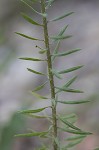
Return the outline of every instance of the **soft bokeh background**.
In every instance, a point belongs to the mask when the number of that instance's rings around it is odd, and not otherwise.
[[[46,73],[46,63],[32,63],[25,61],[19,60],[18,57],[29,56],[33,56],[44,57],[38,53],[38,49],[34,47],[38,44],[39,46],[43,44],[41,43],[34,42],[18,36],[14,32],[19,32],[36,37],[43,37],[42,32],[40,28],[33,26],[25,21],[21,16],[20,12],[26,12],[36,20],[41,22],[41,18],[36,15],[32,12],[26,7],[18,0],[0,0],[0,150],[32,150],[40,145],[40,141],[36,138],[14,138],[14,134],[26,132],[27,128],[39,129],[46,129],[48,123],[45,119],[41,124],[37,120],[33,120],[22,117],[15,112],[21,109],[43,106],[48,104],[48,102],[39,101],[32,96],[29,92],[31,90],[37,85],[39,85],[45,81],[46,81],[46,78],[28,72],[26,68],[30,67],[36,70],[39,70]],[[78,120],[77,125],[84,129],[94,133],[93,135],[87,138],[80,144],[76,148],[76,150],[92,150],[97,147],[99,147],[99,141],[98,143],[99,135],[99,104],[98,100],[99,96],[99,0],[57,0],[49,10],[49,19],[50,19],[63,13],[66,11],[73,11],[75,12],[72,16],[59,21],[55,23],[50,23],[49,26],[50,35],[57,34],[61,28],[68,24],[69,26],[67,33],[73,35],[73,37],[66,41],[62,41],[60,51],[77,48],[81,48],[82,51],[70,56],[60,59],[55,60],[55,65],[60,71],[62,68],[71,67],[77,65],[86,65],[80,70],[69,74],[64,76],[64,80],[60,81],[56,80],[55,82],[58,86],[58,84],[62,84],[75,75],[78,75],[78,80],[72,85],[76,88],[79,88],[86,92],[83,94],[72,94],[62,93],[60,96],[60,100],[65,98],[70,99],[90,99],[93,101],[89,104],[83,105],[64,107],[62,105],[58,106],[60,112],[66,114],[73,112],[77,114],[79,119]],[[49,87],[47,86],[39,93],[49,95]],[[35,5],[33,6],[39,11],[39,6]]]

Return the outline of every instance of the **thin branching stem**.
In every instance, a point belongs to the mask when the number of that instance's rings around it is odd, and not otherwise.
[[[44,32],[45,46],[47,50],[47,58],[48,62],[47,60],[48,64],[48,72],[50,84],[51,93],[52,107],[52,111],[53,125],[53,135],[52,135],[54,138],[53,145],[53,149],[55,150],[59,149],[57,147],[56,141],[55,143],[55,140],[57,136],[57,125],[56,110],[56,106],[54,102],[52,101],[55,101],[55,94],[54,81],[52,71],[51,73],[52,67],[51,56],[50,52],[49,39],[48,32],[47,21],[46,17],[43,17],[43,22]],[[46,13],[45,4],[45,0],[41,0],[41,5],[42,13],[45,14]]]

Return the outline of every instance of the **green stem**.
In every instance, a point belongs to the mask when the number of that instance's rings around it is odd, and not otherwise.
[[[45,44],[45,45],[47,52],[47,58],[48,68],[48,72],[50,84],[51,93],[52,107],[52,111],[53,125],[53,135],[52,135],[54,138],[54,140],[57,136],[57,125],[56,110],[56,105],[54,104],[55,100],[55,93],[54,82],[53,75],[51,71],[52,69],[51,54],[50,54],[49,39],[48,32],[47,21],[46,17],[43,17],[44,34]],[[46,14],[45,5],[45,0],[41,0],[41,7],[43,15],[45,12]],[[55,139],[53,142],[53,149],[55,150],[59,149],[57,147],[57,143],[56,145]]]

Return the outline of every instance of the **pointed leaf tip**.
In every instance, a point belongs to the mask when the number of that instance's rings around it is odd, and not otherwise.
[[[57,101],[57,102],[65,104],[82,104],[90,102],[91,101],[85,100],[76,100],[78,101],[75,100],[73,101]]]
[[[41,137],[49,133],[48,132],[48,131],[44,132],[34,132],[23,134],[18,134],[14,136],[16,137],[30,137],[37,136]]]
[[[42,26],[44,26],[38,23],[32,19],[30,18],[32,17],[30,17],[24,13],[21,13],[22,16],[25,20],[34,25]]]
[[[67,141],[71,141],[75,140],[82,139],[86,137],[86,135],[77,135],[79,136],[75,135],[77,136],[73,136],[66,139]]]
[[[41,108],[32,110],[27,110],[19,111],[19,113],[23,114],[36,113],[40,112],[49,107],[43,107],[45,108]]]
[[[53,54],[57,54],[58,52],[58,51],[60,44],[61,39],[58,40],[54,39],[54,43],[56,41],[58,41],[55,47]],[[58,35],[59,36],[63,36],[64,33],[68,27],[68,25],[66,25],[66,26],[62,28]],[[52,62],[53,62],[55,58],[56,57],[52,55],[52,59],[51,57]]]
[[[23,37],[28,39],[33,40],[44,41],[42,40],[28,36],[22,33],[16,32],[15,33]]]
[[[50,22],[55,21],[57,21],[66,17],[74,13],[75,12],[71,12],[67,13],[66,11],[66,13],[62,15],[51,20],[49,20]]]
[[[68,142],[70,143],[63,147],[65,148],[62,150],[68,150],[68,148],[71,148],[82,142],[83,138],[81,139],[82,138],[75,140],[77,141]]]
[[[83,67],[83,65],[74,67],[64,70],[57,72],[60,74],[68,73],[79,69]]]
[[[44,82],[46,83],[41,84],[41,85],[36,87],[33,91],[33,92],[41,90],[43,87],[44,89],[45,84],[49,81]]]
[[[76,130],[81,130],[81,129],[75,126],[71,123],[65,119],[65,121],[63,118],[59,117],[60,120],[69,127]]]
[[[60,93],[62,91],[66,92],[77,93],[83,93],[83,91],[72,89],[70,89],[66,87],[55,87],[55,88],[60,90]]]
[[[76,49],[68,51],[55,54],[51,55],[57,57],[64,56],[77,52],[81,50],[82,49]]]
[[[63,87],[69,87],[77,78],[77,76],[74,77],[67,82]]]
[[[35,96],[37,98],[46,100],[44,99],[49,99],[46,97],[41,95],[36,93],[37,92],[32,91],[31,94]]]
[[[38,58],[33,58],[25,57],[21,57],[23,58],[19,58],[19,59],[32,61],[46,61]]]
[[[39,75],[46,75],[42,73],[31,69],[29,68],[27,68],[28,71]]]
[[[66,36],[54,36],[50,37],[51,39],[56,40],[62,40],[67,39],[72,37],[72,35],[68,35]]]
[[[22,2],[26,5],[31,9],[33,9],[31,10],[37,14],[42,15],[40,16],[46,17],[48,15],[44,13],[45,14],[41,13],[40,13],[37,11],[30,5],[25,1],[23,0],[20,1]]]
[[[83,131],[81,130],[74,130],[66,128],[62,128],[58,127],[60,130],[66,132],[74,134],[87,135],[91,135],[93,133]]]

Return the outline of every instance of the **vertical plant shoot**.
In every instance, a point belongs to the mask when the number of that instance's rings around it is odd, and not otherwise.
[[[23,4],[30,8],[30,10],[37,14],[38,15],[40,15],[42,19],[42,23],[38,22],[34,20],[29,16],[24,13],[22,13],[22,15],[25,20],[33,25],[40,27],[38,28],[43,28],[44,37],[43,39],[39,39],[39,37],[33,37],[26,35],[22,33],[17,32],[15,33],[19,35],[30,40],[36,41],[36,40],[44,43],[45,47],[41,47],[37,46],[40,51],[38,52],[41,54],[46,54],[46,58],[45,59],[37,58],[30,58],[26,57],[20,58],[20,59],[28,61],[35,61],[40,62],[44,61],[47,62],[47,66],[48,70],[47,77],[48,80],[44,83],[35,88],[32,92],[32,94],[42,100],[43,99],[49,99],[50,101],[50,106],[48,106],[41,108],[30,110],[24,110],[19,113],[24,114],[31,116],[38,119],[48,118],[50,123],[49,122],[49,127],[47,131],[41,131],[39,132],[33,131],[29,133],[15,135],[17,136],[24,137],[22,136],[28,137],[37,136],[41,138],[43,138],[50,139],[52,143],[52,147],[47,145],[46,145],[42,148],[38,149],[41,150],[52,150],[50,149],[57,150],[67,150],[75,146],[81,142],[86,136],[92,134],[89,132],[83,131],[83,130],[74,125],[74,124],[77,119],[76,115],[74,114],[67,115],[63,116],[58,114],[57,111],[57,104],[70,105],[75,105],[89,102],[89,100],[62,100],[58,99],[59,94],[62,92],[79,93],[83,93],[83,91],[78,90],[80,89],[77,89],[69,88],[76,79],[78,77],[76,76],[72,78],[66,83],[62,86],[56,86],[54,82],[54,78],[56,77],[60,80],[62,77],[62,75],[71,72],[75,71],[83,67],[83,65],[73,66],[73,67],[58,71],[53,65],[53,62],[60,57],[66,57],[69,55],[80,51],[80,49],[74,49],[62,52],[58,51],[62,40],[66,40],[72,36],[65,33],[66,29],[67,31],[68,25],[64,26],[61,30],[58,35],[49,36],[48,23],[55,22],[57,22],[73,14],[73,12],[66,12],[57,17],[50,20],[47,19],[48,13],[47,15],[47,10],[50,9],[51,5],[53,4],[54,0],[20,0],[24,3]],[[42,89],[47,84],[51,85],[50,86],[50,98],[46,97],[47,96],[42,96],[38,94],[38,91]],[[74,136],[67,137],[63,140],[66,141],[66,145],[61,144],[62,142],[58,135],[59,135],[60,132],[65,132],[69,133]],[[47,109],[48,107],[51,111],[52,116],[41,116],[37,114]],[[29,68],[27,68],[28,71],[32,73],[45,76],[45,73],[37,71],[33,69]],[[32,3],[36,3],[40,4],[41,8],[41,12],[39,12],[32,7]],[[56,45],[53,50],[53,52],[50,51],[51,45],[50,43]],[[61,122],[61,126],[57,125],[57,122]]]

